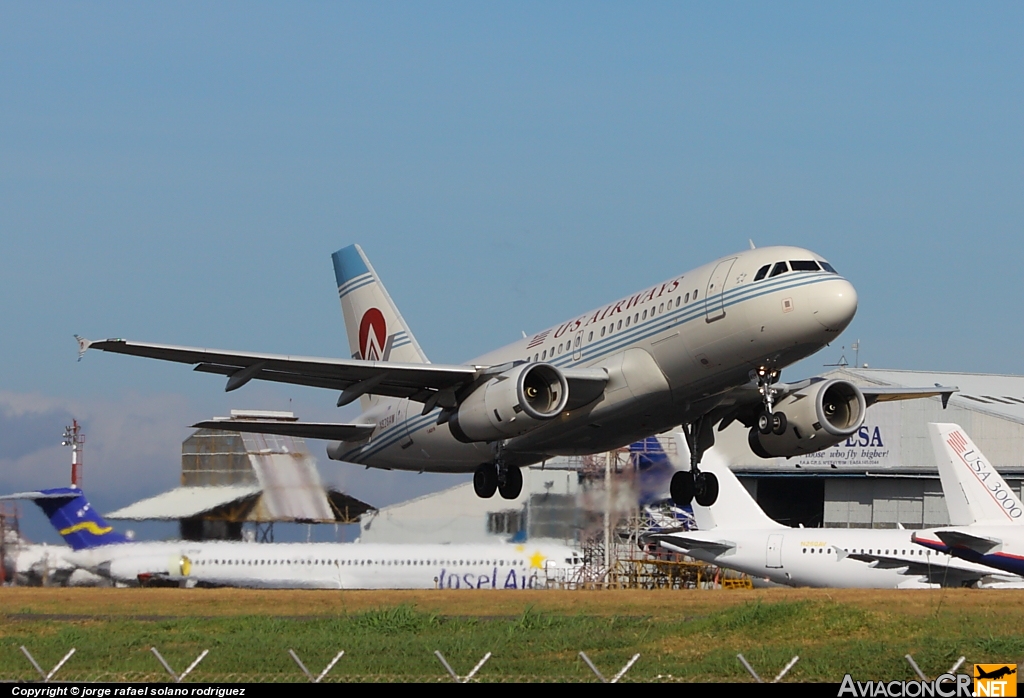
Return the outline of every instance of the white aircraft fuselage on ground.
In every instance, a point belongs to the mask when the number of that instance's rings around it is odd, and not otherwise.
[[[262,588],[355,589],[521,589],[544,588],[549,582],[568,581],[582,562],[579,552],[557,543],[439,545],[435,544],[275,543],[202,542],[174,541],[112,544],[70,552],[64,556],[71,563],[122,584],[165,582],[178,584]]]
[[[844,381],[810,380],[788,385],[776,382],[780,369],[812,354],[837,337],[853,318],[858,304],[854,287],[817,254],[797,247],[772,247],[746,250],[686,272],[579,315],[461,365],[430,364],[362,250],[354,244],[332,255],[352,359],[328,359],[236,352],[112,340],[94,342],[78,338],[81,353],[89,348],[194,364],[198,371],[227,375],[227,391],[259,379],[340,390],[339,407],[359,399],[363,412],[351,423],[323,424],[241,420],[200,422],[197,426],[331,439],[329,458],[386,469],[473,473],[478,495],[516,497],[523,485],[519,467],[556,455],[590,454],[622,446],[680,424],[685,425],[694,455],[688,488],[676,488],[672,496],[685,500],[700,490],[713,502],[714,490],[695,478],[701,454],[713,441],[715,423],[737,420],[751,428],[752,447],[762,457],[795,455],[827,448],[857,430],[874,399],[901,399],[951,393],[952,389],[862,390]]]
[[[991,568],[963,561],[914,544],[910,530],[807,528],[790,528],[777,523],[765,514],[727,466],[705,461],[704,470],[716,473],[720,488],[718,500],[708,508],[694,502],[693,511],[699,530],[654,534],[647,538],[674,552],[681,552],[697,559],[778,583],[797,586],[849,588],[920,588],[941,585],[955,586],[994,581],[1020,581]]]

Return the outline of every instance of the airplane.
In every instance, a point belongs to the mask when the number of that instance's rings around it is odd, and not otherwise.
[[[1019,498],[959,425],[943,423],[930,423],[929,428],[943,490],[950,516],[950,525],[914,533],[915,542],[934,550],[950,553],[959,558],[986,565],[1015,574],[1024,574],[1024,506]]]
[[[132,542],[116,531],[92,508],[81,490],[70,486],[2,496],[0,500],[29,499],[39,506],[72,549],[64,554],[66,562],[122,585],[222,586],[256,588],[356,589],[444,588],[449,589],[514,589],[543,588],[550,583],[570,581],[583,562],[581,553],[557,542],[533,541],[522,544],[453,544],[265,543],[169,541],[165,542]]]
[[[769,518],[728,467],[711,457],[703,468],[717,474],[720,488],[718,500],[709,507],[693,505],[698,530],[654,533],[643,536],[642,540],[703,561],[777,583],[795,586],[850,588],[920,588],[1020,582],[1020,578],[1007,576],[992,568],[955,559],[944,553],[931,551],[914,544],[910,531],[901,529],[789,528]]]
[[[780,370],[828,345],[850,324],[857,307],[856,289],[819,255],[797,247],[753,248],[725,257],[548,328],[461,365],[431,364],[361,248],[351,244],[332,255],[351,358],[315,358],[195,348],[112,339],[93,341],[77,336],[80,360],[88,349],[194,364],[196,371],[227,376],[226,392],[257,379],[339,390],[338,407],[360,400],[362,412],[352,423],[283,423],[257,420],[205,421],[192,426],[282,434],[330,440],[326,451],[331,459],[391,470],[472,473],[477,496],[515,499],[522,489],[521,467],[559,455],[584,455],[608,451],[682,424],[690,447],[691,467],[674,475],[671,490],[676,504],[713,503],[717,495],[716,476],[700,471],[702,454],[713,445],[715,430],[737,420],[749,428],[750,447],[761,457],[789,457],[824,449],[844,440],[862,425],[867,407],[877,401],[942,396],[944,406],[956,387],[860,388],[847,381],[812,378],[789,384],[779,382]]]

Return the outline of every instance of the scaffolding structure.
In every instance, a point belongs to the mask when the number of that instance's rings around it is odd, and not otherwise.
[[[600,454],[567,458],[563,467],[577,471],[582,488],[580,504],[591,515],[584,517],[576,542],[580,545],[584,563],[567,579],[548,579],[549,585],[569,588],[648,589],[749,588],[753,585],[748,577],[680,554],[672,553],[645,544],[642,535],[650,530],[651,522],[647,512],[641,507],[639,495],[643,488],[641,461],[645,458],[672,456],[677,452],[677,440],[670,435],[659,435],[628,447]]]

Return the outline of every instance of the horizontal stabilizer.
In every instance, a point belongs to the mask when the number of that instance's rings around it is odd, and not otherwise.
[[[735,548],[735,543],[724,540],[705,539],[691,535],[669,534],[654,534],[645,537],[645,541],[653,542],[685,552],[690,550],[699,549],[705,550],[714,554],[719,554]]]
[[[336,441],[360,441],[370,437],[376,425],[368,424],[320,423],[248,419],[224,419],[203,421],[192,425],[194,428],[269,434]]]
[[[935,531],[935,535],[947,545],[951,547],[967,548],[983,555],[991,552],[1002,545],[1002,541],[997,539],[973,535],[959,530],[942,530]]]

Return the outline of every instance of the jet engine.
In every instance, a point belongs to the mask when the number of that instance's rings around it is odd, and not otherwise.
[[[495,376],[477,388],[463,400],[448,422],[452,434],[459,440],[466,443],[495,441],[520,435],[555,417],[564,410],[568,399],[568,386],[565,376],[555,367],[546,363],[526,363]]]
[[[790,457],[823,450],[838,443],[857,431],[865,419],[866,405],[864,395],[854,384],[841,380],[820,381],[787,396],[775,405],[774,414],[776,428],[782,421],[782,428],[774,431],[767,429],[751,428],[748,441],[753,452],[761,458]]]

